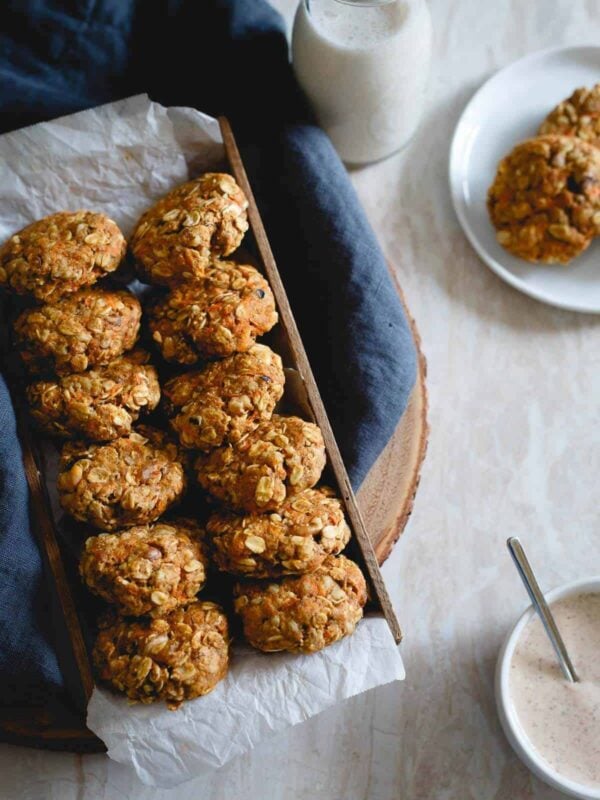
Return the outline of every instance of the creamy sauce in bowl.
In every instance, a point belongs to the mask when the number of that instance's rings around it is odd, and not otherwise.
[[[568,651],[580,679],[579,683],[570,683],[564,678],[549,640],[537,615],[526,625],[519,638],[511,660],[509,685],[512,701],[521,726],[534,749],[556,772],[589,788],[600,789],[600,592],[584,592],[569,596],[551,603],[551,608]]]

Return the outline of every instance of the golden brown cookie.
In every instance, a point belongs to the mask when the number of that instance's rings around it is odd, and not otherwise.
[[[238,583],[234,591],[235,596],[234,609],[241,617],[245,637],[252,646],[266,652],[283,651],[313,653],[354,632],[356,626],[362,617],[367,595],[365,580],[358,566],[343,556],[328,556],[316,571],[296,577],[288,577],[277,582]]]
[[[228,255],[238,248],[248,227],[246,211],[248,203],[243,193],[231,175],[218,173],[207,173],[194,180],[177,187],[160,200],[141,217],[131,239],[131,250],[136,261],[141,279],[154,284],[176,286],[181,282],[201,278],[211,258]]]
[[[184,373],[168,381],[163,388],[163,396],[172,427],[183,447],[208,451],[225,443],[237,441],[246,433],[252,430],[262,421],[270,419],[276,404],[283,394],[285,380],[281,358],[265,345],[255,344],[246,353],[239,353],[208,365],[201,371]]]
[[[600,146],[600,83],[589,89],[584,87],[576,89],[570,97],[562,102],[550,112],[540,127],[539,135],[554,134],[577,137],[596,147]]]
[[[62,212],[51,215],[31,224],[12,236],[0,249],[0,285],[20,295],[30,295],[42,302],[54,302],[61,297],[93,284],[101,277],[116,270],[125,255],[126,243],[123,235],[114,221],[103,214],[84,210],[73,212]]]
[[[14,325],[17,346],[28,369],[32,374],[44,374],[54,372],[60,375],[83,371],[92,367],[108,364],[127,350],[133,347],[138,337],[141,317],[141,307],[137,298],[127,291],[110,291],[95,288],[85,289],[63,298],[55,304],[49,304],[25,310],[17,318]]]
[[[532,262],[567,263],[586,249],[593,237],[600,233],[600,151],[591,145],[572,137],[549,135],[524,141],[500,162],[495,179],[488,192],[488,208],[491,220],[497,230],[497,241],[514,255]]]
[[[148,354],[139,349],[123,355],[105,366],[51,380],[39,381],[30,384],[26,391],[30,412],[38,428],[47,434],[64,438],[83,437],[92,441],[108,441],[129,434],[133,424],[143,412],[148,412],[157,407],[160,397],[160,389],[156,370],[148,362]]]
[[[112,618],[105,622],[97,637],[93,652],[93,660],[100,680],[106,683],[115,691],[123,693],[133,702],[150,703],[160,700],[166,701],[167,707],[174,710],[183,702],[209,693],[227,674],[229,655],[229,643],[227,619],[222,609],[212,602],[198,601],[184,607],[177,608],[165,617],[134,619]]]
[[[179,285],[166,295],[148,305],[148,321],[153,340],[166,360],[189,365],[197,363],[201,358],[226,357],[238,352],[245,352],[253,345],[256,338],[270,330],[277,322],[278,318],[272,293],[267,282],[254,267],[229,261],[214,261],[207,269],[203,279]]]
[[[147,524],[155,521],[184,494],[186,486],[185,473],[177,446],[168,440],[163,432],[141,425],[137,431],[106,444],[89,444],[82,442],[67,442],[62,449],[57,484],[60,503],[64,511],[76,519],[104,531],[113,531],[121,528]]]
[[[323,487],[317,489],[308,489],[286,500],[277,513],[241,516],[225,511],[214,513],[207,522],[208,539],[215,562],[221,571],[252,578],[264,578],[311,572],[320,566],[328,555],[337,555],[343,550],[350,538],[350,533],[341,504],[330,489]]]
[[[202,541],[203,533],[193,521],[182,519],[135,527],[112,534],[103,533],[87,539],[79,567],[82,578],[91,591],[116,607],[121,615],[139,616],[144,615],[163,616],[178,606],[190,603],[206,581],[207,559]]]
[[[323,437],[318,427],[297,417],[286,417],[274,415],[270,421],[262,423],[254,430],[235,443],[215,449],[209,454],[199,456],[196,462],[197,478],[202,487],[214,497],[234,509],[255,513],[274,511],[280,508],[288,496],[295,495],[315,485],[321,476],[326,461]]]

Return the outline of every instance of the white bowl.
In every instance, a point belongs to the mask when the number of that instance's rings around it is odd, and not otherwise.
[[[549,785],[571,796],[585,800],[600,800],[600,789],[589,788],[566,777],[555,770],[536,752],[519,721],[509,690],[510,665],[517,642],[524,628],[536,613],[531,605],[520,618],[506,639],[501,649],[496,667],[495,684],[496,701],[500,720],[505,733],[511,745],[519,757],[534,774]],[[546,599],[550,603],[571,595],[587,592],[600,592],[600,577],[593,577],[569,583],[546,594]]]

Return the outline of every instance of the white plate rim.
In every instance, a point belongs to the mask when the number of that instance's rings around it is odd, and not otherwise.
[[[538,301],[563,309],[580,313],[600,314],[600,305],[588,305],[563,301],[538,289],[534,289],[491,256],[478,238],[470,224],[464,206],[461,188],[460,161],[459,154],[463,149],[464,134],[462,130],[469,113],[484,91],[489,90],[490,86],[504,78],[508,72],[524,66],[530,62],[553,55],[569,51],[588,50],[592,49],[597,50],[600,59],[600,45],[591,44],[565,45],[537,50],[511,62],[498,70],[477,89],[464,108],[456,124],[449,149],[448,170],[448,180],[453,207],[463,231],[471,245],[485,265],[507,283],[517,290]]]

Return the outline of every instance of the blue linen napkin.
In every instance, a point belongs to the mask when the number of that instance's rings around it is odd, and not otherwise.
[[[406,406],[416,376],[416,355],[408,324],[377,243],[345,171],[326,135],[314,124],[289,66],[283,20],[265,0],[161,0],[152,3],[118,0],[7,0],[0,10],[0,130],[5,131],[141,92],[166,105],[189,105],[214,114],[226,113],[232,121],[301,334],[353,485],[357,488],[392,434]],[[26,492],[9,395],[0,384],[0,422],[3,426],[0,468],[0,703],[26,699],[34,682],[58,688],[63,682],[49,639],[46,590],[41,583],[40,560],[28,526]]]

